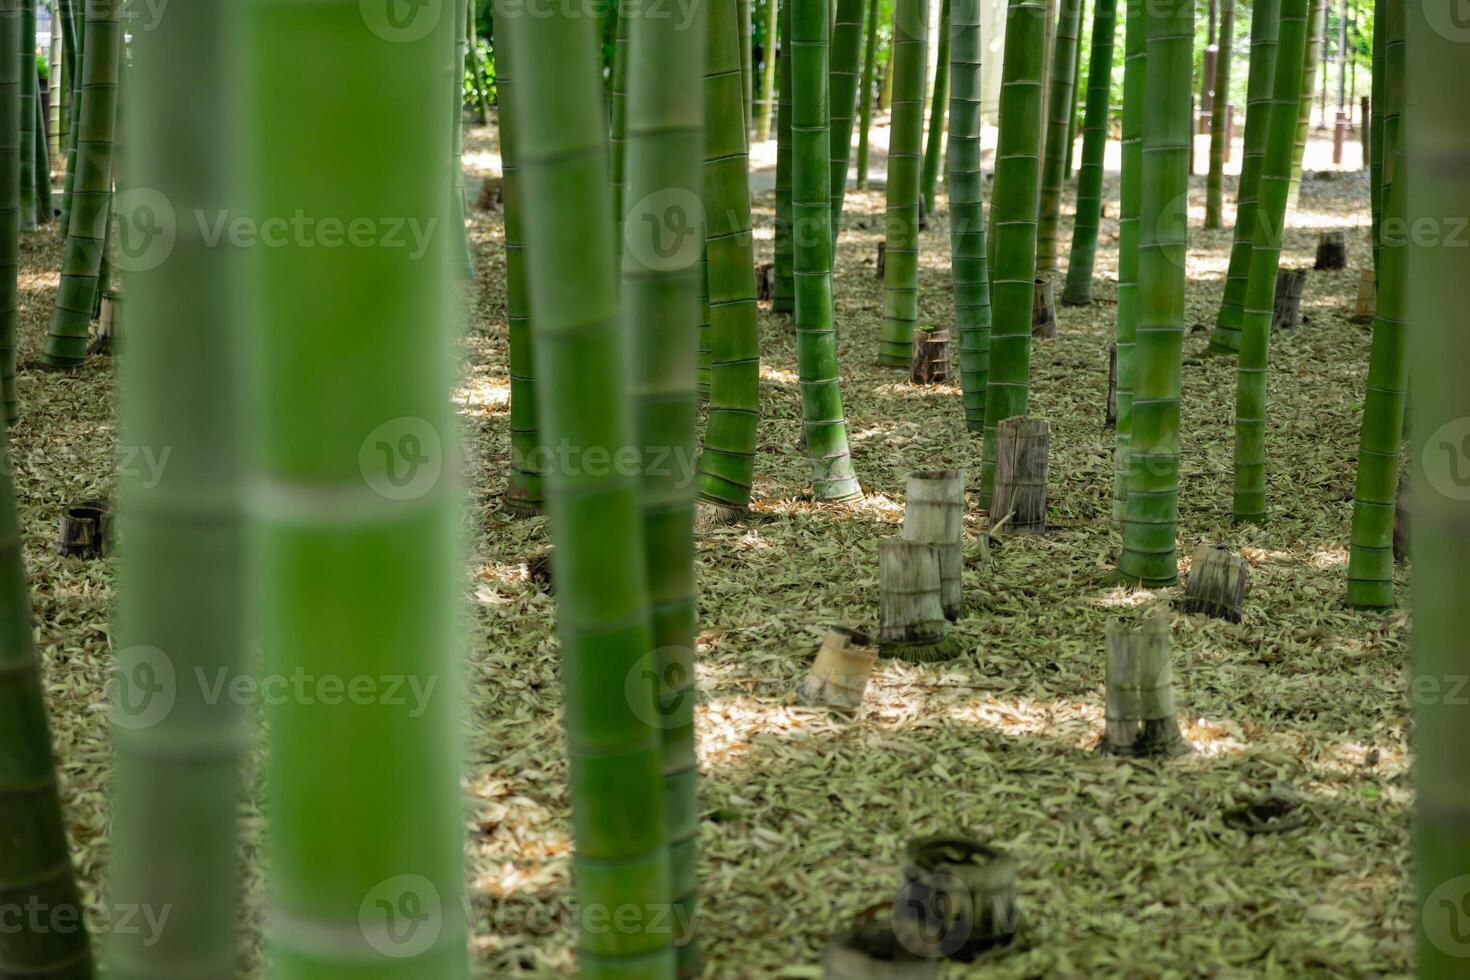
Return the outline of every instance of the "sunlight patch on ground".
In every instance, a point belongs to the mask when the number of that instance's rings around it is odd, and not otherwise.
[[[509,407],[511,394],[509,380],[500,378],[479,378],[459,387],[452,395],[452,400],[455,404],[471,408],[505,409]],[[463,414],[486,414],[467,412]]]

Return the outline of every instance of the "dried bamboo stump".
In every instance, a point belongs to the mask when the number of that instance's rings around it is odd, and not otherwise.
[[[756,270],[757,298],[758,302],[771,302],[774,294],[774,263],[763,263],[758,265]]]
[[[1126,757],[1174,756],[1190,753],[1191,747],[1179,730],[1175,716],[1170,658],[1171,648],[1167,615],[1159,609],[1139,630],[1132,630],[1113,619],[1106,626],[1108,653],[1106,677],[1105,733],[1100,748],[1104,753]]]
[[[97,330],[91,342],[91,353],[103,356],[109,356],[117,350],[122,324],[122,294],[111,289],[103,293],[100,300]]]
[[[1281,269],[1278,275],[1273,308],[1272,329],[1293,329],[1298,325],[1300,305],[1307,278],[1307,269]]]
[[[939,976],[940,960],[920,956],[904,947],[893,929],[893,912],[888,903],[871,907],[858,916],[849,930],[829,943],[823,954],[823,980],[933,980]]]
[[[886,266],[886,241],[880,241],[878,244],[875,277],[881,280],[884,278]]]
[[[902,536],[904,540],[933,545],[938,551],[941,607],[946,618],[952,622],[962,617],[964,611],[963,588],[963,554],[964,488],[965,472],[961,470],[915,472],[908,477]]]
[[[941,579],[939,549],[933,545],[891,538],[878,543],[880,583],[880,617],[879,642],[881,656],[922,663],[953,659],[958,653],[948,636],[948,621],[944,615],[941,597]]]
[[[1356,296],[1354,315],[1353,319],[1357,322],[1370,322],[1376,314],[1376,281],[1374,269],[1363,269],[1361,273]]]
[[[991,512],[991,527],[1003,526],[1007,532],[1044,534],[1046,526],[1046,500],[1049,442],[1049,421],[1024,417],[1002,420],[997,427],[997,451]]]
[[[109,501],[92,499],[78,502],[68,507],[61,518],[55,550],[61,555],[90,559],[106,557],[113,549],[113,517]]]
[[[1232,554],[1227,546],[1202,544],[1194,552],[1182,603],[1183,610],[1190,613],[1200,613],[1238,623],[1241,619],[1241,609],[1247,581],[1247,566],[1244,560]]]
[[[832,627],[827,633],[808,674],[798,689],[797,700],[800,704],[855,709],[861,705],[869,678],[877,657],[877,651],[867,635],[845,627]]]
[[[980,954],[1011,942],[1018,924],[1015,862],[1008,854],[972,840],[952,837],[931,837],[909,843],[902,866],[903,884],[893,912],[893,930],[905,947],[923,956],[971,962]]]
[[[1032,336],[1045,339],[1056,337],[1058,331],[1055,308],[1054,285],[1050,277],[1035,279]]]
[[[932,326],[921,326],[914,333],[910,380],[915,384],[922,385],[941,383],[948,378],[948,354],[949,336],[948,331]]]
[[[1347,268],[1347,239],[1346,232],[1339,230],[1321,232],[1317,246],[1314,268],[1320,270],[1340,270]]]
[[[1117,418],[1117,398],[1118,376],[1117,345],[1114,343],[1109,345],[1108,358],[1108,385],[1105,418],[1105,428],[1116,428]]]

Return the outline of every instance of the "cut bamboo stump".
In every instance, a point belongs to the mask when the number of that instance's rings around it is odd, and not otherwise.
[[[928,213],[926,200],[921,194],[918,203],[918,227],[921,232],[928,229]]]
[[[1056,337],[1058,331],[1055,308],[1054,283],[1048,277],[1035,279],[1033,306],[1033,317],[1032,336],[1045,339]]]
[[[1411,528],[1410,491],[1407,470],[1400,475],[1397,489],[1393,538],[1393,549],[1395,561],[1406,562],[1410,556],[1410,536]]]
[[[884,279],[885,275],[886,261],[886,241],[880,241],[878,244],[875,277],[880,280]]]
[[[503,178],[487,178],[481,183],[476,205],[478,209],[487,211],[496,209],[503,201]]]
[[[933,545],[898,539],[879,541],[880,601],[880,619],[879,642],[881,656],[921,663],[953,659],[958,653],[948,636],[948,622],[943,613],[939,549]]]
[[[1374,269],[1365,269],[1361,271],[1357,292],[1353,319],[1357,322],[1371,322],[1376,315],[1376,282]]]
[[[914,333],[910,380],[915,384],[922,385],[941,383],[948,378],[948,355],[949,335],[947,331],[933,326],[921,326]]]
[[[100,301],[97,331],[91,342],[91,353],[103,356],[109,356],[117,351],[122,322],[122,293],[109,290],[103,293]]]
[[[1104,753],[1126,757],[1175,756],[1190,753],[1191,747],[1183,737],[1177,725],[1172,687],[1168,617],[1159,609],[1139,630],[1132,630],[1115,620],[1110,620],[1106,628],[1108,655],[1106,678],[1105,734],[1100,747]]]
[[[940,961],[936,959],[925,958],[905,948],[893,929],[893,911],[888,904],[872,906],[858,916],[849,930],[829,943],[823,954],[823,980],[933,980],[939,976]]]
[[[1200,613],[1238,623],[1241,619],[1241,609],[1247,581],[1247,566],[1244,560],[1236,556],[1223,544],[1201,544],[1194,553],[1182,603],[1183,610],[1190,613]]]
[[[1347,268],[1347,239],[1345,231],[1336,230],[1321,232],[1317,246],[1314,268],[1318,270],[1339,270]]]
[[[773,299],[774,291],[774,263],[763,263],[757,266],[757,273],[756,277],[758,302],[769,302]]]
[[[1278,275],[1273,310],[1272,329],[1293,329],[1298,325],[1300,304],[1307,279],[1307,269],[1281,269]]]
[[[951,837],[929,837],[908,844],[901,871],[903,883],[893,911],[893,930],[905,948],[922,956],[970,962],[986,951],[1008,944],[1015,935],[1018,919],[1016,900],[1016,871],[1014,859],[1002,851],[968,839]]]
[[[1049,446],[1049,424],[1046,420],[1016,417],[1001,421],[997,428],[997,447],[991,515],[991,528],[1003,526],[1006,532],[1043,534],[1046,527],[1046,496]]]
[[[962,618],[964,610],[963,589],[963,527],[965,503],[964,492],[965,471],[961,470],[915,472],[908,477],[902,536],[904,540],[932,545],[938,549],[941,605],[945,618],[952,622]]]
[[[1116,428],[1117,418],[1117,395],[1118,377],[1117,346],[1115,342],[1109,346],[1108,355],[1108,386],[1105,419],[1105,428]]]
[[[91,499],[78,502],[68,507],[61,518],[55,551],[60,555],[90,559],[105,557],[111,553],[113,546],[113,518],[110,504],[104,500]]]
[[[808,674],[798,689],[797,700],[800,704],[854,709],[861,706],[869,678],[878,654],[867,635],[845,627],[831,627],[827,633]]]

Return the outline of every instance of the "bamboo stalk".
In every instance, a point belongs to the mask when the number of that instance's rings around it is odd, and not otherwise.
[[[1138,304],[1139,220],[1142,180],[1142,118],[1147,50],[1142,0],[1125,0],[1125,42],[1124,97],[1122,119],[1118,277],[1118,312],[1116,330],[1116,406],[1114,476],[1112,514],[1114,523],[1121,527],[1125,519],[1132,436],[1134,369]]]
[[[20,106],[19,0],[0,0],[0,399],[5,426],[14,425],[20,416],[16,383],[18,334],[18,283],[20,248],[20,126],[18,117]]]
[[[1079,24],[1083,0],[1060,0],[1051,63],[1050,86],[1046,104],[1050,112],[1046,132],[1037,235],[1037,272],[1044,274],[1055,269],[1058,249],[1057,234],[1066,150],[1073,112],[1074,62],[1079,39]]]
[[[956,324],[959,340],[959,368],[966,427],[972,433],[983,433],[990,352],[991,307],[983,197],[984,183],[981,170],[982,64],[981,6],[979,0],[951,0],[950,55],[952,81],[949,114],[950,127],[946,157],[950,214],[951,264]]]
[[[921,181],[924,81],[927,34],[927,0],[895,0],[891,72],[895,76],[891,119],[886,196],[883,319],[878,362],[880,366],[909,367],[918,306],[918,224]]]
[[[936,63],[932,88],[932,102],[929,114],[927,140],[923,163],[921,191],[928,215],[936,212],[935,197],[940,169],[941,148],[945,129],[945,114],[949,89],[951,0],[941,0],[937,40]]]
[[[863,71],[859,94],[859,139],[856,163],[856,187],[861,190],[867,189],[870,129],[873,109],[879,28],[879,0],[868,0],[868,9],[866,19],[866,38]]]
[[[1078,178],[1076,214],[1066,279],[1061,301],[1065,305],[1086,306],[1092,302],[1092,283],[1102,203],[1103,167],[1106,150],[1114,48],[1116,33],[1116,0],[1095,0],[1083,135],[1081,166]]]
[[[1230,83],[1235,11],[1235,0],[1221,0],[1220,23],[1216,54],[1215,72],[1213,81],[1214,101],[1211,113],[1211,135],[1207,184],[1207,197],[1204,225],[1205,229],[1219,229],[1223,223],[1223,168],[1225,156],[1226,122]]]
[[[777,108],[777,158],[775,182],[774,268],[773,313],[794,313],[795,298],[793,273],[794,249],[792,238],[792,164],[791,128],[792,96],[791,19],[790,0],[780,0],[780,27],[779,90]]]

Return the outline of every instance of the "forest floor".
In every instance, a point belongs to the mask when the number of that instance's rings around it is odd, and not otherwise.
[[[957,386],[916,387],[876,362],[882,288],[873,271],[884,203],[882,191],[849,192],[834,274],[843,392],[855,465],[868,495],[851,506],[816,506],[809,495],[791,320],[761,307],[762,421],[753,512],[743,524],[702,533],[700,540],[701,939],[712,977],[818,977],[821,946],[864,907],[893,901],[904,842],[934,833],[973,835],[1015,855],[1024,926],[1013,953],[982,965],[948,968],[950,977],[1402,977],[1411,969],[1412,898],[1408,883],[1407,614],[1351,612],[1342,601],[1369,328],[1351,320],[1358,277],[1369,256],[1366,174],[1335,173],[1309,178],[1288,229],[1284,266],[1311,266],[1318,230],[1348,230],[1350,269],[1309,275],[1300,328],[1273,337],[1267,446],[1270,523],[1238,528],[1230,520],[1234,361],[1204,356],[1207,332],[1185,338],[1180,568],[1199,542],[1229,542],[1251,566],[1243,623],[1174,615],[1174,670],[1181,725],[1195,752],[1160,765],[1097,756],[1103,719],[1104,625],[1111,616],[1136,620],[1180,590],[1132,591],[1111,584],[1121,539],[1110,519],[1113,433],[1104,423],[1108,347],[1115,322],[1116,174],[1109,177],[1093,307],[1059,308],[1060,336],[1032,344],[1031,414],[1052,422],[1048,535],[998,540],[987,567],[979,559],[986,518],[970,503],[962,657],[930,668],[880,660],[861,711],[851,718],[796,706],[791,696],[827,626],[876,627],[876,542],[898,534],[907,472],[957,466],[977,475],[980,442],[965,431]],[[471,557],[465,588],[473,610],[466,780],[467,874],[475,977],[567,977],[575,961],[569,830],[553,600],[529,575],[527,563],[548,547],[545,519],[515,520],[502,504],[508,460],[508,378],[500,211],[476,211],[470,220],[478,274],[458,402],[465,426]],[[115,562],[59,558],[50,547],[64,502],[110,493],[116,467],[157,465],[117,446],[114,374],[106,358],[75,374],[45,374],[35,365],[57,281],[60,247],[44,233],[27,238],[23,255],[20,395],[26,415],[11,439],[50,708],[82,880],[103,922],[110,756],[105,714]],[[1226,267],[1233,210],[1223,231],[1202,231],[1203,177],[1192,188],[1187,323],[1212,325]],[[921,240],[921,323],[951,323],[947,224],[942,202]],[[1225,822],[1229,809],[1289,786],[1306,814],[1300,829],[1250,837]],[[258,793],[246,804],[249,917],[246,963],[254,970],[260,893]],[[493,126],[470,131],[465,159],[484,176],[496,167]],[[759,260],[771,259],[773,194],[755,195]],[[1063,256],[1074,189],[1064,201]]]

